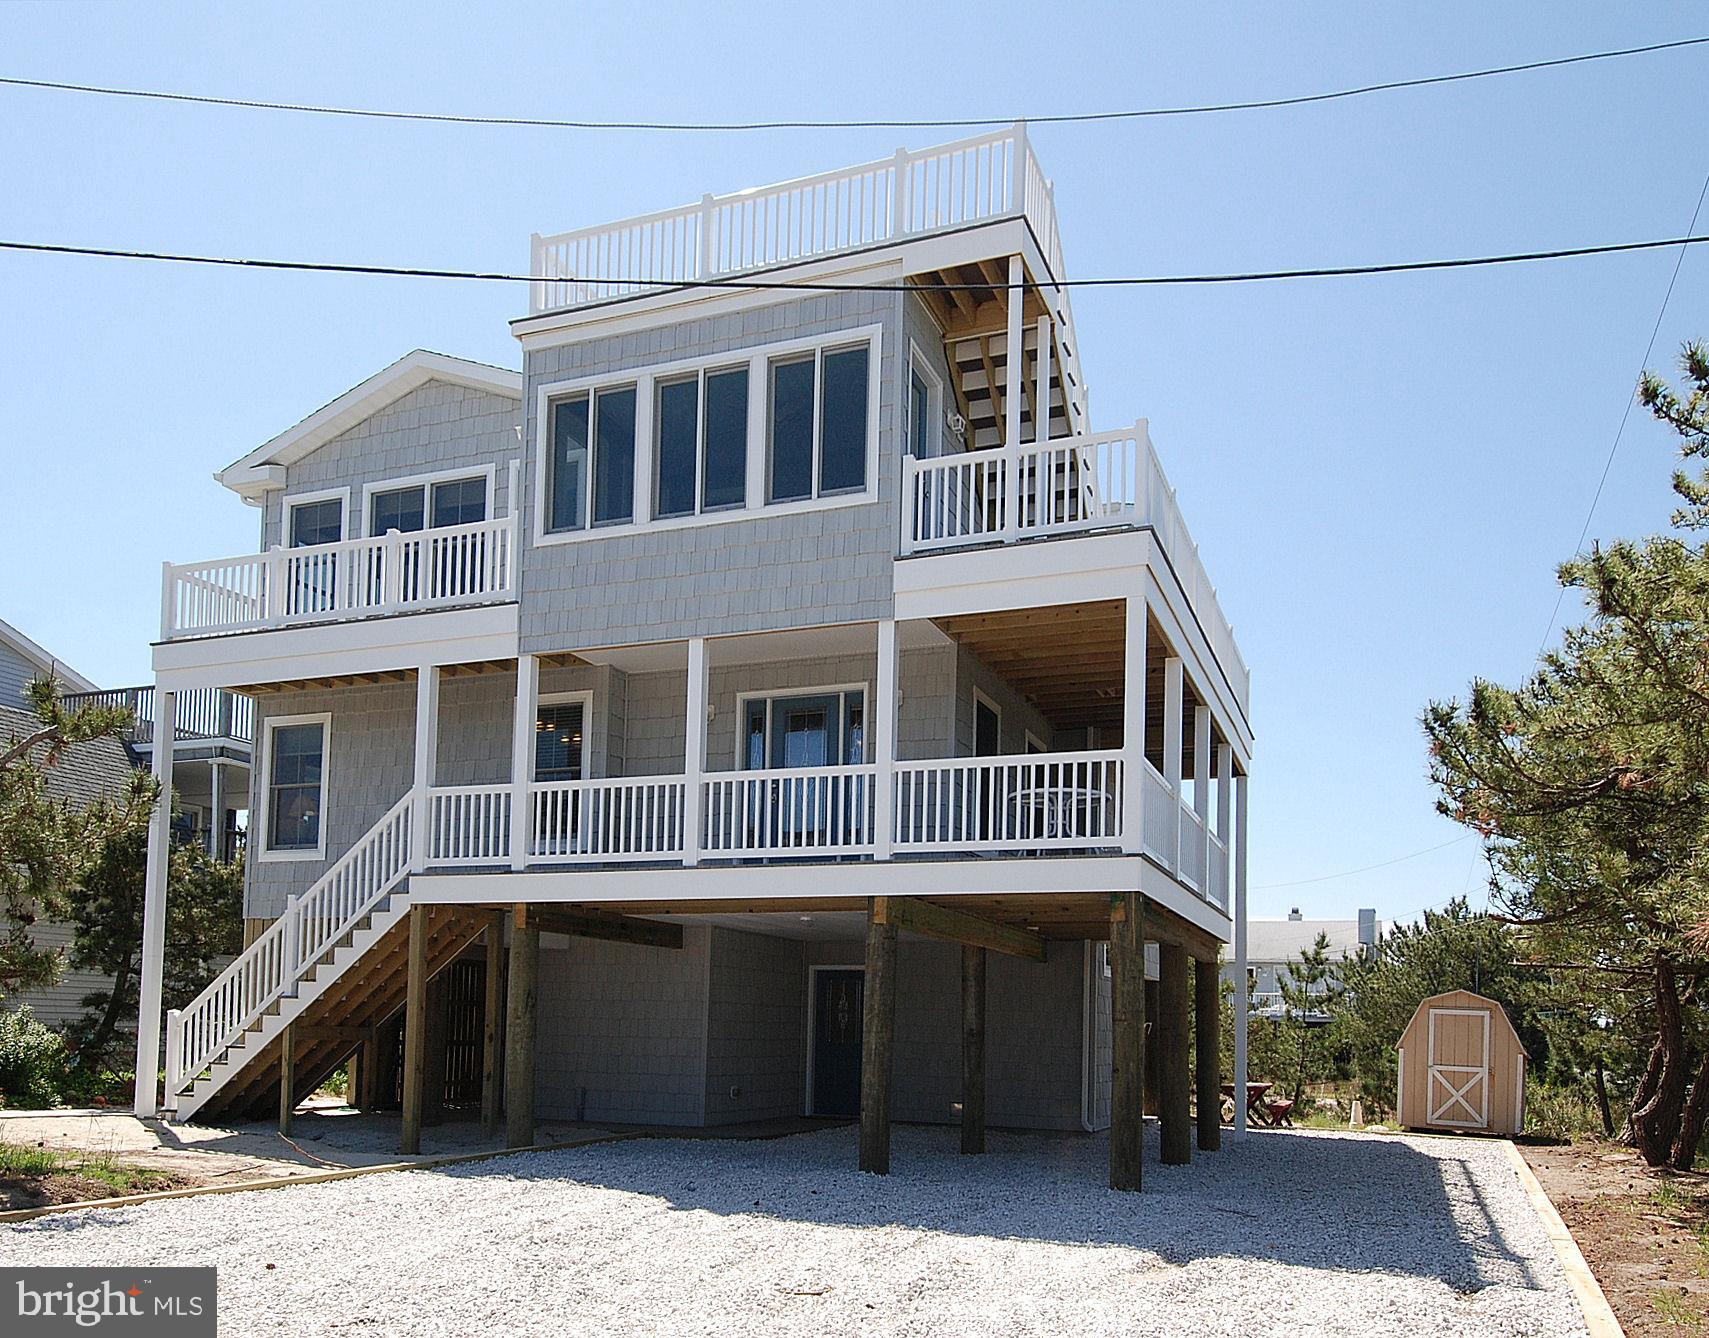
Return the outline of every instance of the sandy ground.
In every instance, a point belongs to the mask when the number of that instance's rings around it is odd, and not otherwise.
[[[837,1129],[766,1142],[635,1140],[323,1184],[54,1216],[0,1229],[0,1259],[9,1264],[215,1264],[220,1270],[221,1333],[518,1334],[1231,1334],[1579,1335],[1584,1326],[1547,1238],[1499,1143],[1302,1132],[1258,1134],[1183,1168],[1158,1166],[1153,1132],[1143,1195],[1108,1191],[1105,1138],[994,1134],[988,1156],[958,1157],[954,1129],[898,1128],[890,1177],[857,1173],[855,1130]]]

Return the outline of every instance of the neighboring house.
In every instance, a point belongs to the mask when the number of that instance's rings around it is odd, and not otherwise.
[[[0,619],[0,707],[28,709],[29,701],[26,691],[27,684],[34,679],[49,675],[55,676],[66,689],[73,691],[91,691],[95,686],[57,659],[6,621]]]
[[[124,793],[135,766],[135,757],[121,739],[105,737],[66,746],[56,764],[45,766],[46,745],[38,745],[32,752],[32,760],[43,766],[49,793],[83,807],[102,799],[118,799]],[[0,1007],[30,1006],[39,1020],[58,1029],[82,1016],[81,1000],[88,994],[110,987],[111,977],[88,971],[66,969],[57,985],[0,998]],[[8,749],[40,727],[33,712],[0,704],[0,752]],[[73,939],[73,928],[68,922],[38,918],[29,931],[37,947],[62,953],[68,961]]]
[[[1327,938],[1329,956],[1333,963],[1374,952],[1384,931],[1374,909],[1360,909],[1353,920],[1304,920],[1299,908],[1292,908],[1286,920],[1248,919],[1247,977],[1251,987],[1251,1007],[1255,1014],[1280,1017],[1284,1008],[1282,990],[1291,966],[1313,949],[1320,934]],[[1231,984],[1238,984],[1233,964],[1225,964],[1224,974]]]
[[[1069,1130],[1115,1124],[1113,1166],[1137,1138],[1137,1093],[1112,1085],[1112,1055],[1136,1072],[1144,1010],[1112,1010],[1106,939],[1121,982],[1142,941],[1160,945],[1158,1007],[1185,1020],[1190,956],[1211,987],[1243,866],[1234,837],[1251,751],[1247,671],[1142,423],[1094,434],[1049,187],[1020,129],[533,243],[531,309],[514,322],[522,373],[416,351],[224,469],[220,480],[261,512],[261,552],[168,566],[155,664],[158,693],[226,688],[254,699],[258,742],[245,906],[256,942],[200,1001],[166,1021],[167,1105],[181,1120],[270,1108],[353,1056],[363,1103],[403,1105],[405,1146],[440,1102],[481,1099],[493,1115],[501,1071],[510,1140],[530,1138],[535,1116],[691,1126],[863,1111],[862,1166],[885,1168],[889,1118]],[[1168,1156],[1183,1160],[1188,1054],[1176,1043],[1159,1056]],[[695,279],[754,273],[845,291],[694,287]],[[963,1029],[986,1074],[984,1089],[962,1088]],[[507,991],[505,1061],[494,1050]]]

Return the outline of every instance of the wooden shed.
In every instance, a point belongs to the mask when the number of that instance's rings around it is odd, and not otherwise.
[[[1422,1000],[1400,1039],[1398,1057],[1397,1121],[1404,1128],[1513,1135],[1523,1129],[1526,1073],[1529,1057],[1503,1006],[1491,999],[1459,989]]]

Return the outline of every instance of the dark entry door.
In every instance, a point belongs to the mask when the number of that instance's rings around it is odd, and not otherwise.
[[[814,1040],[813,1115],[853,1118],[859,1115],[860,1100],[864,975],[861,969],[836,969],[815,972],[814,1017]]]

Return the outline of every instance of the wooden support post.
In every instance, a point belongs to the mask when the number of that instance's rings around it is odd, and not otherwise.
[[[1110,1187],[1117,1190],[1138,1191],[1142,1184],[1145,1045],[1145,1009],[1143,927],[1143,899],[1138,893],[1121,893],[1113,897],[1110,936],[1113,1070],[1110,1145]]]
[[[1189,1116],[1187,957],[1184,947],[1166,941],[1160,945],[1159,1018],[1156,1038],[1159,1048],[1159,1108],[1161,1161],[1167,1165],[1189,1164],[1191,1157],[1191,1137]]]
[[[360,1057],[357,1068],[358,1084],[355,1089],[355,1100],[351,1103],[366,1113],[380,1109],[382,1081],[382,1062],[380,1044],[376,1036],[372,1035],[362,1043],[359,1051]]]
[[[405,1155],[420,1155],[427,1023],[427,968],[428,912],[426,907],[417,905],[410,908],[406,987],[400,1152]]]
[[[423,1127],[432,1127],[443,1123],[445,1115],[444,1097],[447,1072],[447,1021],[448,999],[447,978],[442,974],[429,981],[427,993],[427,1025],[425,1033],[421,1108]]]
[[[891,1089],[895,1011],[895,965],[898,930],[895,924],[879,920],[874,899],[869,905],[869,920],[866,945],[861,1076],[859,1170],[875,1174],[889,1173]]]
[[[1221,1146],[1220,978],[1218,961],[1201,957],[1194,960],[1194,1012],[1197,1116],[1197,1146],[1202,1151],[1217,1151]]]
[[[1045,940],[1036,933],[909,897],[880,897],[873,900],[873,915],[880,922],[924,936],[997,951],[1038,962],[1046,961],[1047,950]]]
[[[345,1104],[353,1109],[358,1109],[362,1082],[364,1081],[362,1066],[366,1051],[365,1046],[360,1044],[351,1053],[345,1062],[346,1080]]]
[[[515,1148],[533,1145],[535,1135],[535,1061],[537,1026],[537,995],[540,930],[527,920],[525,907],[518,904],[512,927],[505,1043],[505,1070],[506,1146]]]
[[[506,1002],[503,987],[504,965],[504,912],[494,912],[486,931],[485,994],[483,1016],[482,1129],[484,1138],[491,1139],[497,1135],[500,1109],[501,1062],[500,1058],[501,1014]]]
[[[1159,1113],[1159,1060],[1160,1050],[1157,1044],[1153,1043],[1146,1048],[1144,1067],[1144,1113],[1154,1117]],[[1161,1014],[1159,1003],[1159,986],[1156,980],[1147,979],[1143,986],[1147,1022],[1145,1030],[1148,1040],[1155,1042],[1157,1021]]]
[[[292,1024],[287,1024],[281,1033],[279,1106],[278,1125],[279,1132],[287,1137],[291,1134],[295,1103],[295,1056],[296,1044],[295,1029]]]
[[[961,952],[962,1017],[962,1090],[961,1153],[978,1154],[985,1152],[985,1046],[987,949],[964,945]]]

